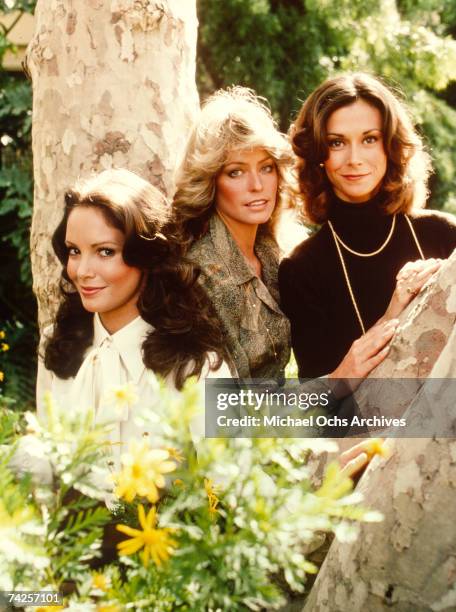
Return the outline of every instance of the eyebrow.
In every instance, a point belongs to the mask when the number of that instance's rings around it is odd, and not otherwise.
[[[225,167],[232,165],[242,165],[244,166],[249,164],[247,162],[239,161],[234,160],[224,164],[224,168]],[[257,163],[260,164],[264,162],[269,160],[274,161],[272,156],[270,155],[269,155],[264,158],[258,161]]]
[[[118,246],[118,243],[110,240],[106,240],[106,241],[97,242],[90,245],[92,247],[97,247],[103,245],[113,245]],[[68,246],[76,246],[78,245],[72,242],[73,241],[65,240],[65,241],[65,245]]]
[[[378,128],[372,128],[362,132],[362,135],[365,135],[371,132],[375,131],[382,132],[382,129]],[[329,132],[328,131],[327,136],[333,136],[342,137],[345,135],[341,133]]]

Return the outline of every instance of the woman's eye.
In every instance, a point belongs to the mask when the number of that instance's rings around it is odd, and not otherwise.
[[[103,247],[105,248],[100,248],[98,252],[103,257],[109,257],[115,254],[115,250],[111,248]]]
[[[235,178],[241,175],[242,174],[242,170],[240,169],[233,169],[228,172],[228,176],[232,178]]]
[[[378,137],[374,135],[368,135],[364,140],[365,143],[368,144],[372,144],[378,141]]]
[[[75,247],[67,247],[68,249],[68,256],[75,256],[79,254],[79,250]]]
[[[274,172],[275,168],[275,165],[271,163],[269,163],[262,167],[262,172],[266,173],[270,173]]]
[[[335,140],[331,140],[328,142],[328,146],[331,148],[341,148],[339,147],[343,146],[343,141],[339,139],[333,139]]]

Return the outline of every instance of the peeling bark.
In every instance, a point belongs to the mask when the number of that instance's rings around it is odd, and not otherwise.
[[[371,373],[371,377],[424,377],[429,375],[436,359],[445,345],[456,319],[456,250],[449,259],[444,263],[439,271],[401,316],[401,325],[392,344],[388,357]]]
[[[304,612],[383,612],[390,609],[399,612],[456,611],[456,537],[453,511],[456,506],[456,444],[455,440],[403,439],[392,443],[393,454],[387,462],[375,459],[358,486],[369,506],[381,511],[385,517],[382,523],[361,525],[359,536],[354,543],[341,543],[334,541],[304,608]]]
[[[382,512],[385,518],[382,523],[362,524],[356,542],[346,543],[334,541],[304,607],[304,612],[383,612],[390,609],[399,612],[450,612],[456,610],[456,532],[455,521],[456,495],[456,442],[454,438],[428,439],[397,439],[387,441],[393,453],[388,460],[374,459],[356,489],[363,493],[366,505]],[[456,251],[442,268],[434,280],[404,313],[389,356],[372,374],[373,378],[407,377],[456,378],[456,285]],[[358,396],[362,412],[372,411],[383,396],[382,414],[402,413],[413,400],[423,380],[417,382],[417,387],[398,405],[397,395],[388,402],[388,380],[377,381],[377,389],[365,383],[361,385]]]
[[[361,385],[355,394],[361,413],[367,415],[382,414],[386,416],[401,416],[412,401],[426,378],[431,375],[431,371],[443,350],[454,327],[456,318],[456,250],[431,281],[401,315],[400,324],[392,343],[388,357],[369,376],[369,381]],[[387,378],[408,379],[399,398],[396,386],[391,386],[381,380]],[[410,379],[415,379],[417,384],[411,384]],[[379,379],[375,382],[371,379]]]
[[[198,97],[195,82],[195,66],[197,23],[195,0],[115,0],[108,2],[100,0],[38,0],[35,14],[36,30],[27,52],[27,61],[33,84],[33,137],[35,201],[31,243],[34,289],[38,297],[41,326],[50,319],[55,307],[58,265],[51,253],[50,237],[61,216],[64,191],[79,177],[110,167],[126,167],[140,174],[170,195],[174,192],[173,173],[184,147],[190,125],[198,108]]]

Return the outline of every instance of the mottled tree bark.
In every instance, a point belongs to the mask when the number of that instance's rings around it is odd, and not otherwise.
[[[353,543],[333,543],[304,607],[304,612],[382,612],[392,610],[399,612],[456,611],[456,528],[455,523],[456,493],[456,441],[452,438],[409,439],[388,440],[392,453],[388,460],[374,459],[358,485],[367,506],[381,511],[385,518],[382,523],[361,525],[359,538]],[[402,414],[409,405],[408,413],[412,413],[430,378],[456,377],[456,329],[454,325],[456,314],[456,252],[442,268],[435,279],[401,316],[401,324],[388,357],[371,376],[385,378],[373,387],[368,381],[359,388],[358,399],[363,413],[371,413],[382,404],[382,414]],[[408,397],[388,396],[389,377],[422,377],[415,389],[407,386]],[[456,400],[450,399],[450,413]]]
[[[304,608],[305,612],[383,612],[390,609],[399,612],[456,611],[456,538],[454,516],[456,504],[456,442],[452,440],[434,440],[430,439],[412,440],[402,439],[394,443],[393,454],[388,461],[374,460],[357,488],[363,492],[367,505],[380,511],[386,516],[382,523],[362,525],[357,540],[352,543],[341,543],[334,541]]]
[[[401,324],[393,340],[388,357],[372,372],[367,381],[360,386],[355,395],[361,414],[392,416],[401,415],[410,404],[426,378],[431,375],[431,371],[445,346],[454,327],[456,316],[456,252],[446,261],[435,277],[409,306],[401,317]],[[396,380],[392,386],[382,380],[391,379],[406,379],[406,384],[402,385]]]
[[[27,52],[27,61],[33,84],[33,139],[35,198],[31,243],[34,288],[38,298],[41,324],[46,322],[55,308],[58,267],[51,248],[50,237],[61,216],[64,190],[79,177],[110,167],[126,167],[138,173],[169,194],[173,192],[173,172],[186,140],[190,124],[198,108],[198,97],[195,82],[195,66],[197,23],[195,0],[77,0],[39,0],[35,12],[36,30]]]

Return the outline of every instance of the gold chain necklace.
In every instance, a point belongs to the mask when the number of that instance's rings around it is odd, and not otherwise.
[[[328,224],[330,228],[334,238],[334,240],[342,246],[349,252],[354,255],[361,257],[371,257],[376,255],[383,251],[386,247],[391,239],[394,232],[396,220],[396,215],[394,215],[389,233],[385,241],[377,250],[370,253],[361,253],[352,249],[345,244],[335,231],[333,226],[330,220],[328,220]]]
[[[413,238],[417,247],[418,251],[420,255],[421,259],[425,260],[425,257],[419,242],[412,224],[408,216],[404,215],[405,218],[407,222]]]
[[[396,219],[396,215],[394,215],[390,231],[385,241],[381,247],[375,251],[370,253],[361,253],[354,250],[347,246],[337,234],[330,220],[327,221],[331,231],[342,267],[346,283],[353,306],[363,334],[367,332],[353,291],[347,269],[342,252],[341,246],[354,255],[361,257],[371,257],[376,255],[383,251],[390,241],[394,232]],[[411,222],[407,215],[404,215],[419,253],[422,259],[425,259],[423,252]]]

